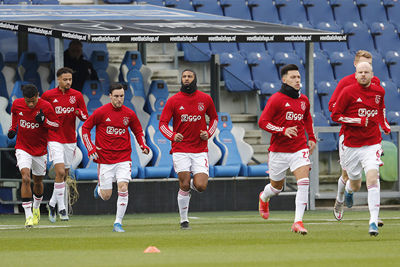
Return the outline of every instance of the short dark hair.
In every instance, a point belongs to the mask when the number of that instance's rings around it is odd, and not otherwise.
[[[33,84],[25,84],[27,85],[23,85],[21,88],[23,95],[24,98],[31,98],[37,96],[38,96],[38,91],[37,87]]]
[[[120,83],[114,83],[110,84],[109,94],[110,93],[111,95],[113,91],[116,90],[122,89],[127,90],[126,86],[125,86]]]
[[[83,46],[81,42],[78,40],[73,40],[69,43],[69,47],[73,46],[74,45],[79,45],[81,48]]]
[[[297,65],[293,64],[289,64],[285,65],[281,68],[280,73],[281,77],[282,77],[288,73],[288,72],[292,70],[296,70],[298,71],[299,69]]]
[[[59,77],[64,74],[67,73],[73,74],[74,71],[70,68],[66,67],[63,67],[59,69],[58,70],[56,74],[58,78]]]

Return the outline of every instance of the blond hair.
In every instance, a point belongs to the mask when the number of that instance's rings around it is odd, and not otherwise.
[[[372,59],[372,57],[371,53],[365,50],[358,50],[356,53],[354,60],[354,62],[358,62],[361,57],[366,57],[364,58]]]

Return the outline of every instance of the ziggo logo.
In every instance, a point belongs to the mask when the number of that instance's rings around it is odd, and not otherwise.
[[[201,115],[194,115],[182,114],[181,117],[181,121],[184,122],[195,122],[201,120]]]
[[[39,123],[34,123],[28,122],[24,120],[20,120],[20,126],[23,128],[32,129],[39,128]]]
[[[124,129],[120,128],[116,128],[112,126],[108,126],[106,129],[106,133],[108,134],[121,135],[125,133],[127,131]]]
[[[378,114],[378,110],[374,109],[376,110],[368,110],[365,108],[360,108],[358,111],[358,115],[361,117],[373,117]]]
[[[68,107],[56,106],[55,109],[55,113],[58,114],[65,114],[74,112],[74,107]]]
[[[293,113],[292,111],[288,111],[286,114],[286,120],[298,120],[298,121],[302,120],[304,115],[302,114]]]

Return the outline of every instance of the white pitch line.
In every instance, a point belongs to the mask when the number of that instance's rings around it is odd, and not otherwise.
[[[25,229],[25,226],[23,225],[0,225],[0,230],[6,230],[21,229]],[[34,228],[38,228],[42,229],[51,228],[66,228],[71,226],[65,225],[38,225],[33,227]]]

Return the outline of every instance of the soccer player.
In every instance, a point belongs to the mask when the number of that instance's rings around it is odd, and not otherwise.
[[[262,129],[272,133],[269,150],[269,168],[270,182],[259,195],[259,210],[260,214],[264,219],[268,219],[269,215],[269,201],[271,197],[279,194],[283,188],[286,170],[290,168],[296,178],[298,187],[295,202],[295,218],[291,230],[296,233],[307,234],[307,231],[302,222],[305,209],[308,202],[309,178],[310,162],[309,155],[312,154],[316,144],[316,140],[313,129],[309,100],[306,96],[300,93],[300,87],[301,77],[297,66],[293,64],[289,64],[282,67],[281,72],[282,86],[279,91],[271,96],[266,105],[259,120],[259,127]],[[305,133],[306,130],[309,138],[308,145]]]
[[[179,189],[177,199],[180,216],[180,227],[184,230],[189,229],[188,211],[191,194],[190,189],[198,192],[202,192],[207,188],[209,171],[208,160],[208,140],[214,133],[217,127],[218,121],[218,116],[213,101],[209,95],[197,90],[197,81],[196,74],[193,70],[187,69],[182,72],[180,92],[169,98],[162,112],[159,124],[159,128],[163,135],[172,142],[172,147],[171,151],[173,158],[174,171],[178,174],[179,184]],[[168,124],[172,117],[173,123],[173,131],[169,129]],[[210,120],[208,130],[205,117],[206,113]],[[191,181],[191,174],[193,174],[193,178]]]
[[[48,133],[49,129],[55,129],[59,126],[57,118],[50,104],[46,101],[39,98],[37,88],[33,84],[29,84],[22,87],[23,98],[16,99],[13,103],[11,108],[12,120],[12,124],[8,132],[8,138],[13,139],[17,134],[16,145],[15,144],[17,162],[22,178],[21,190],[22,206],[24,209],[26,220],[25,227],[29,228],[39,223],[40,219],[40,206],[43,196],[43,177],[46,172],[47,153]],[[31,170],[33,181],[33,212],[32,209]]]
[[[52,223],[56,222],[56,206],[57,204],[59,216],[61,221],[68,221],[69,217],[66,211],[64,200],[65,184],[75,153],[77,139],[76,138],[76,116],[83,122],[88,118],[88,112],[82,94],[78,91],[71,88],[72,80],[72,69],[64,67],[59,69],[57,72],[58,87],[44,92],[41,98],[49,102],[52,106],[58,118],[60,125],[59,129],[49,131],[49,140],[48,144],[49,156],[49,160],[53,162],[56,174],[53,193],[47,207],[49,212],[49,219]]]
[[[149,149],[145,142],[143,131],[135,112],[123,105],[125,92],[121,84],[116,83],[110,86],[110,97],[111,103],[105,105],[95,110],[86,122],[82,125],[82,131],[83,141],[88,151],[88,156],[98,163],[98,183],[94,191],[94,198],[100,197],[104,200],[110,199],[112,192],[112,185],[113,181],[117,181],[118,190],[118,194],[116,218],[113,227],[113,232],[125,232],[122,227],[122,222],[128,203],[128,184],[131,179],[131,154],[132,150],[129,129],[130,128],[134,134],[144,154],[149,154]],[[96,128],[95,146],[91,140],[90,131],[94,126]]]
[[[343,142],[344,138],[343,133],[343,127],[342,127],[339,134],[339,155],[340,163],[342,170],[342,174],[338,181],[338,186],[337,195],[335,203],[333,212],[335,217],[338,221],[342,220],[344,211],[344,201],[349,209],[353,206],[353,194],[348,192],[345,193],[346,184],[348,181],[348,176],[346,171],[343,167],[342,160],[341,160],[343,153]],[[335,105],[337,99],[340,94],[346,86],[357,83],[357,81],[355,77],[355,73],[354,73],[341,79],[338,84],[333,93],[329,102],[329,111],[332,112]],[[359,63],[364,62],[369,62],[372,66],[372,56],[370,52],[363,50],[358,50],[355,56],[354,61],[354,67],[356,67]],[[378,85],[380,85],[380,81],[378,77],[373,76],[371,83]],[[378,226],[383,226],[383,221],[378,220]]]
[[[331,116],[333,120],[343,125],[344,142],[343,143],[343,165],[349,176],[349,181],[346,185],[346,191],[350,193],[358,191],[361,185],[361,171],[365,171],[368,194],[368,205],[370,213],[369,229],[369,233],[372,237],[378,235],[378,221],[380,202],[379,168],[382,164],[381,157],[381,135],[379,125],[381,126],[385,134],[390,134],[390,127],[386,120],[384,98],[385,92],[382,87],[371,82],[373,76],[372,65],[367,62],[361,62],[356,67],[355,77],[358,83],[349,85],[343,89],[337,100]]]

